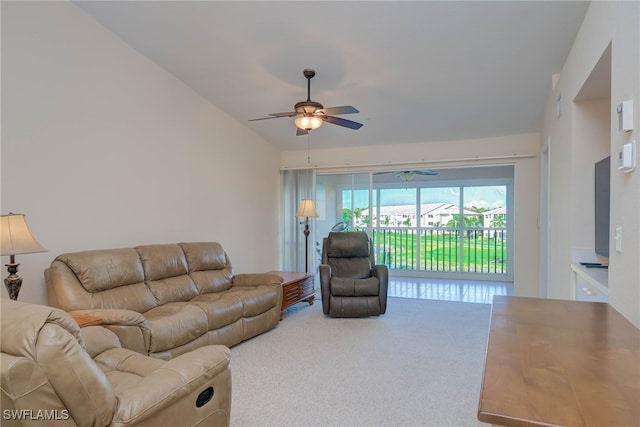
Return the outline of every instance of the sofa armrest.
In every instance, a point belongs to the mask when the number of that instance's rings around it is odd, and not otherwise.
[[[147,374],[135,386],[124,388],[115,395],[119,403],[112,421],[112,425],[195,425],[207,416],[206,412],[214,411],[224,413],[216,416],[229,422],[231,395],[230,351],[227,347],[219,345],[212,345],[202,347],[165,362]],[[196,398],[210,387],[213,387],[213,399],[201,407],[196,407]],[[137,361],[127,358],[126,364],[142,362],[146,365],[144,358]],[[128,370],[138,370],[131,365]],[[140,366],[141,371],[149,367]]]
[[[271,273],[250,273],[246,274],[239,274],[234,276],[232,282],[232,286],[255,286],[266,285],[279,286],[283,283],[283,278],[279,275]]]
[[[86,315],[99,318],[101,326],[111,331],[117,335],[122,347],[147,355],[150,344],[150,339],[151,333],[148,323],[143,315],[135,311],[120,309],[87,309],[85,310],[76,310],[69,312],[70,315],[77,314]]]

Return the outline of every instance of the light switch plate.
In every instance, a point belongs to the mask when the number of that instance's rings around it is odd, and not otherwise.
[[[624,172],[630,172],[634,170],[636,166],[636,142],[637,141],[633,140],[628,143],[623,145],[619,153],[618,162],[618,169]]]
[[[621,226],[617,226],[615,230],[615,246],[616,252],[621,253],[622,253],[622,228]]]
[[[633,122],[633,111],[634,109],[633,100],[628,100],[623,102],[617,107],[617,111],[619,120],[619,131],[623,132],[627,132],[632,131],[634,127]]]

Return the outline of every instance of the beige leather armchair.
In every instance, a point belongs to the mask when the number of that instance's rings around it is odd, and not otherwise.
[[[149,357],[121,347],[117,337],[114,333],[100,326],[80,328],[68,314],[61,310],[41,305],[28,304],[3,298],[1,305],[1,398],[3,426],[183,426],[229,426],[231,395],[230,350],[223,346],[205,346],[167,361]]]
[[[319,268],[323,313],[333,317],[364,317],[380,315],[386,313],[388,282],[388,268],[384,265],[376,265],[373,249],[373,244],[365,232],[331,232],[328,237],[323,239],[322,262]]]

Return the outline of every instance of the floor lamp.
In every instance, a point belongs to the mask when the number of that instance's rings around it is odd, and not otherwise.
[[[17,275],[19,264],[15,262],[15,255],[42,252],[47,251],[34,238],[25,220],[25,215],[10,213],[6,215],[0,215],[0,237],[1,242],[0,249],[0,256],[10,255],[10,262],[4,265],[8,268],[9,275],[4,280],[5,286],[9,295],[12,300],[17,300],[22,283],[22,278]]]
[[[305,225],[304,233],[305,237],[305,273],[308,273],[308,238],[310,233],[309,226],[309,217],[316,218],[319,216],[314,205],[313,200],[309,199],[303,199],[300,204],[297,212],[295,217],[303,217],[306,219],[299,223]]]

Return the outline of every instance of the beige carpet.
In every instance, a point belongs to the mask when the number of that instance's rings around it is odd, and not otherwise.
[[[390,298],[386,314],[378,318],[356,319],[335,319],[324,317],[319,299],[313,306],[299,304],[288,310],[277,328],[232,348],[233,397],[231,427],[251,426],[487,426],[476,419],[491,305],[442,301]]]

